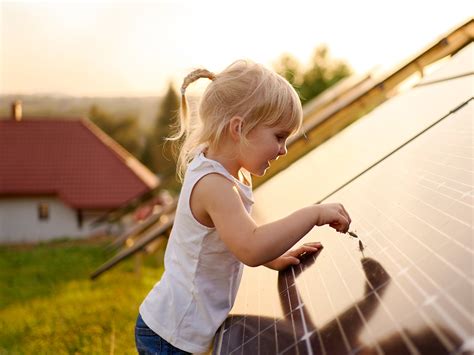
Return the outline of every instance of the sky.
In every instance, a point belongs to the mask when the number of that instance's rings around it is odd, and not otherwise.
[[[327,45],[331,56],[346,61],[356,73],[364,73],[374,68],[388,69],[418,53],[458,25],[472,18],[474,6],[472,0],[437,1],[429,0],[402,0],[392,1],[366,0],[350,1],[346,0],[236,1],[185,0],[167,1],[100,1],[84,0],[80,2],[65,1],[0,1],[0,94],[61,94],[79,96],[161,96],[171,81],[178,87],[185,75],[195,68],[204,68],[217,73],[238,58],[248,58],[271,67],[283,53],[291,54],[304,65],[308,64],[314,49],[321,44]],[[202,90],[202,84],[192,90]]]

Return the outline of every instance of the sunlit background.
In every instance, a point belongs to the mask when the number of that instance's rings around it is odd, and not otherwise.
[[[468,0],[446,1],[410,1],[384,2],[372,0],[350,1],[246,1],[84,1],[80,2],[60,1],[0,1],[0,94],[62,94],[92,96],[126,96],[161,95],[171,80],[177,84],[192,68],[205,67],[213,71],[219,71],[236,59],[246,57],[270,66],[284,53],[290,53],[303,64],[308,62],[316,45],[327,44],[332,56],[345,60],[356,72],[364,72],[377,66],[390,67],[422,49],[450,29],[472,16],[472,2]]]

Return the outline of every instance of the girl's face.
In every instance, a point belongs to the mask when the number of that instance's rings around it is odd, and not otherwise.
[[[286,146],[287,139],[290,133],[281,127],[277,126],[273,127],[262,125],[258,125],[248,134],[247,138],[248,144],[241,143],[240,156],[240,165],[255,176],[263,176],[273,160],[277,160],[280,155],[285,155],[287,151]]]

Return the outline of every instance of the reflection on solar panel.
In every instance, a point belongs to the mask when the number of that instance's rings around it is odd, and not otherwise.
[[[324,202],[338,201],[345,205],[353,220],[352,226],[365,245],[364,252],[359,251],[358,239],[341,235],[326,227],[310,232],[302,242],[321,240],[325,248],[315,256],[306,257],[300,265],[278,274],[265,268],[246,268],[234,309],[217,334],[214,346],[215,354],[343,354],[347,353],[416,354],[472,353],[474,349],[473,186],[473,130],[474,104],[471,96],[438,116],[443,119],[418,137],[337,192]],[[280,188],[277,175],[273,184],[258,198],[272,200],[272,190]],[[429,100],[421,105],[432,105]],[[312,188],[306,186],[309,195]]]

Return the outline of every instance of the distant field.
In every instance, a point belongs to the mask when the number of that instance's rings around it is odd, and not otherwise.
[[[136,354],[133,331],[139,305],[144,297],[161,275],[163,270],[161,264],[155,256],[147,256],[139,273],[135,272],[133,258],[127,260],[94,281],[89,280],[89,274],[109,257],[103,248],[107,241],[96,240],[94,241],[68,241],[54,242],[33,246],[0,246],[0,354]]]

